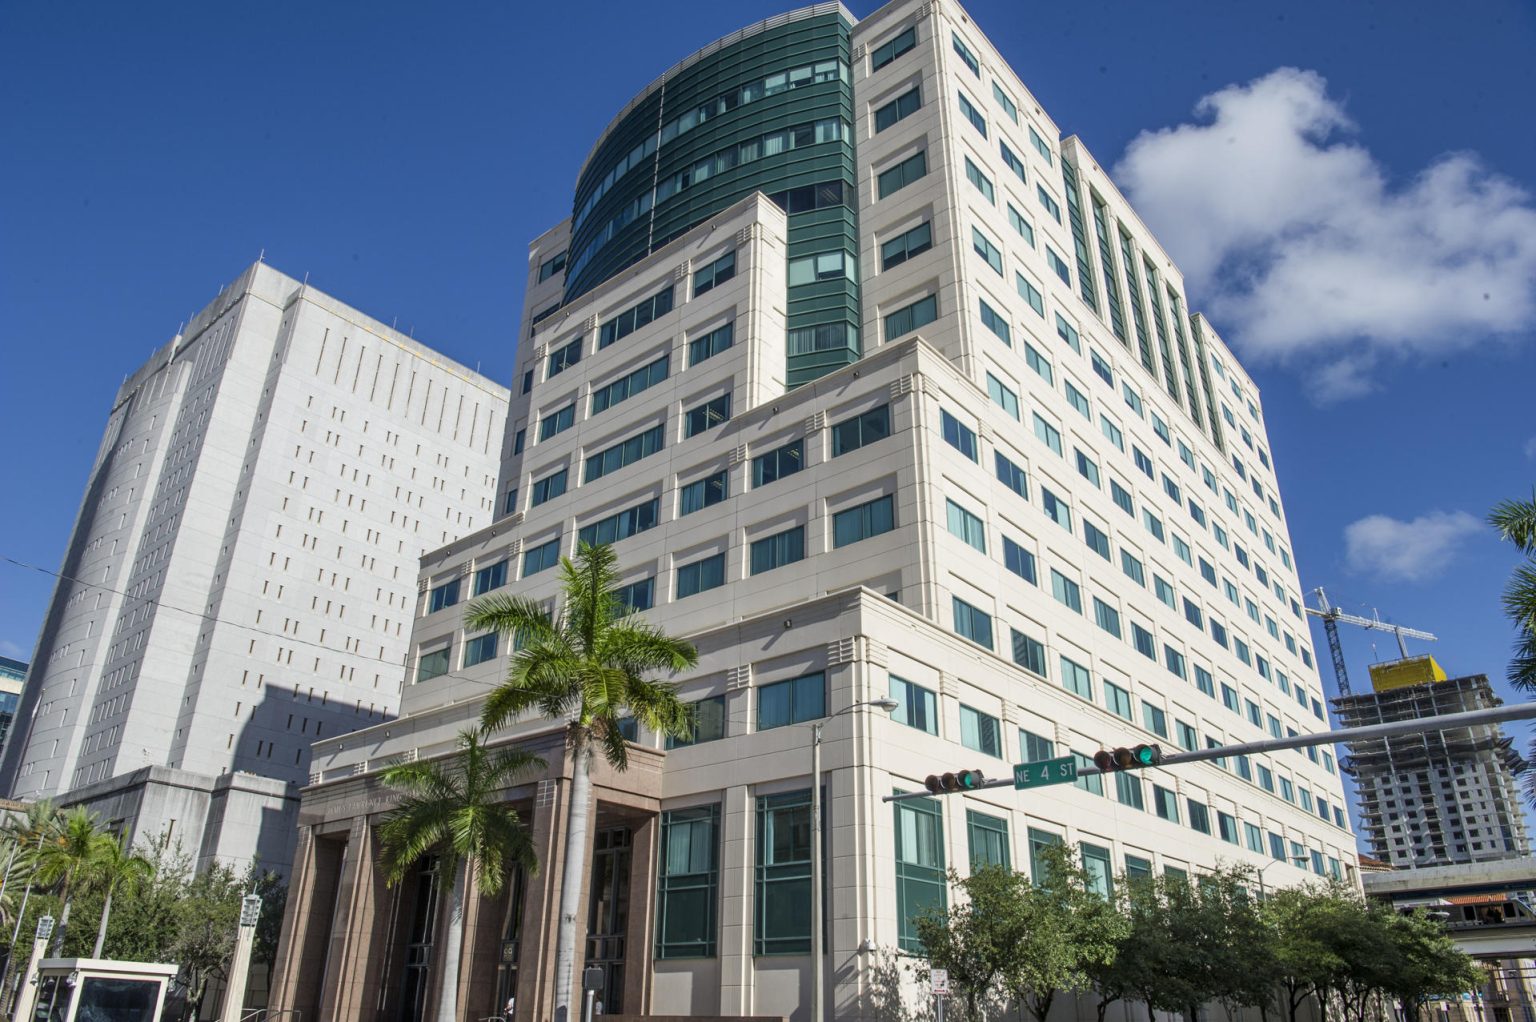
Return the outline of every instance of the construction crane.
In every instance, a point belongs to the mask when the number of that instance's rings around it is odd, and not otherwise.
[[[1322,619],[1329,646],[1338,689],[1341,696],[1350,695],[1350,685],[1337,627],[1338,622],[1348,623],[1370,630],[1386,631],[1395,634],[1401,656],[1406,659],[1408,655],[1404,639],[1410,637],[1426,641],[1437,641],[1437,636],[1425,631],[1405,627],[1382,621],[1378,615],[1368,618],[1343,612],[1341,608],[1330,604],[1323,588],[1319,587],[1311,591],[1317,602],[1317,608],[1306,607],[1307,613]]]

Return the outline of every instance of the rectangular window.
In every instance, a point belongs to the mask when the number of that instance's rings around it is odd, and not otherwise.
[[[1047,488],[1041,487],[1042,503],[1047,515],[1060,526],[1070,532],[1072,528],[1071,510],[1069,505]]]
[[[1034,147],[1049,167],[1053,162],[1053,155],[1049,146],[1036,130],[1031,126],[1029,129],[1029,135],[1032,146]]]
[[[1156,814],[1159,818],[1176,823],[1180,822],[1178,799],[1175,793],[1157,784],[1153,784],[1154,805]]]
[[[1235,845],[1239,844],[1239,837],[1236,818],[1224,812],[1217,811],[1218,833],[1222,840]]]
[[[912,799],[895,803],[896,886],[898,925],[898,946],[903,951],[922,952],[923,946],[917,935],[916,920],[925,915],[945,912],[947,908],[947,887],[941,807],[937,799]]]
[[[1129,516],[1135,517],[1133,498],[1129,491],[1112,478],[1110,485],[1112,500],[1119,508]]]
[[[1215,687],[1213,677],[1209,671],[1197,664],[1193,668],[1197,688],[1208,697],[1215,698]]]
[[[979,77],[979,61],[969,48],[956,33],[952,33],[952,41],[954,50],[970,70]]]
[[[965,171],[967,178],[981,193],[990,205],[995,202],[993,185],[991,181],[967,156],[964,160]]]
[[[723,469],[717,472],[679,487],[679,518],[722,502],[728,497],[728,471]]]
[[[878,71],[914,48],[916,44],[916,27],[909,27],[885,43],[871,51],[871,73]]]
[[[615,591],[616,601],[625,613],[638,613],[652,608],[654,604],[655,580],[653,576],[620,586]]]
[[[857,273],[855,257],[840,249],[791,260],[788,265],[788,285],[792,287],[831,280],[849,279],[856,280]],[[814,340],[811,347],[815,349]]]
[[[995,473],[998,479],[1013,492],[1027,500],[1029,495],[1028,491],[1027,476],[1024,469],[1014,463],[1000,452],[994,451]]]
[[[1010,120],[1018,124],[1018,113],[1016,105],[995,80],[993,86],[994,97]]]
[[[420,683],[447,674],[450,668],[451,646],[446,645],[429,651],[422,651],[419,655],[416,681]]]
[[[709,958],[716,954],[719,825],[720,806],[710,806],[663,812],[660,823],[661,839],[657,900],[657,958]]]
[[[614,543],[655,527],[659,517],[659,498],[655,498],[583,526],[578,533],[578,544],[602,545]]]
[[[1016,273],[1016,287],[1018,292],[1038,315],[1044,317],[1044,306],[1042,293],[1036,286],[1021,274]]]
[[[1017,575],[1032,584],[1037,584],[1036,565],[1036,560],[1033,553],[1024,548],[1005,535],[1003,539],[1005,565],[1009,571]]]
[[[804,954],[810,951],[812,906],[811,901],[811,793],[807,791],[757,797],[757,835],[755,874],[754,953],[759,955]]]
[[[1045,865],[1042,859],[1042,854],[1045,848],[1064,844],[1063,839],[1058,835],[1031,827],[1028,831],[1028,836],[1030,860],[1030,875],[1034,883],[1038,886],[1043,880]]]
[[[539,269],[538,280],[541,283],[562,270],[566,266],[567,252],[562,252],[546,261],[542,262]]]
[[[429,593],[428,606],[428,613],[433,613],[459,603],[460,597],[461,579],[455,578],[447,582],[432,588]]]
[[[1054,372],[1052,363],[1031,344],[1025,341],[1024,350],[1025,360],[1030,369],[1037,373],[1048,385],[1054,385]]]
[[[749,574],[757,575],[804,559],[804,526],[797,526],[750,543]]]
[[[984,326],[1006,344],[1011,347],[1011,327],[1006,317],[995,310],[983,299],[979,299],[980,318]]]
[[[800,471],[804,466],[804,440],[796,440],[754,458],[752,462],[752,485],[754,489]]]
[[[668,313],[673,309],[674,289],[670,286],[602,324],[599,333],[599,350],[603,349]]]
[[[1019,406],[1017,394],[989,372],[986,374],[988,393],[991,400],[1001,408],[1016,421],[1019,419]]]
[[[954,624],[957,633],[981,645],[990,650],[994,648],[992,616],[957,597],[952,597]]]
[[[677,572],[677,598],[682,599],[700,592],[719,587],[724,584],[725,554],[721,553],[678,567]]]
[[[889,678],[891,698],[899,704],[890,716],[896,722],[933,735],[938,735],[938,718],[936,696],[934,692],[892,674]]]
[[[976,433],[962,423],[948,411],[941,409],[941,433],[946,443],[960,451],[966,457],[974,462],[979,461],[979,447]]]
[[[833,457],[852,452],[891,435],[891,422],[889,405],[883,405],[834,424],[831,429]]]
[[[1075,352],[1081,354],[1079,331],[1063,317],[1058,312],[1055,317],[1058,336]]]
[[[473,590],[473,595],[478,596],[506,585],[508,572],[508,563],[505,559],[491,565],[477,570],[474,577]]]
[[[1091,702],[1093,698],[1091,675],[1089,669],[1062,655],[1059,659],[1063,688]]]
[[[1133,774],[1122,772],[1115,773],[1117,802],[1134,809],[1144,811],[1145,807],[1143,782],[1141,778]]]
[[[1195,751],[1198,747],[1197,728],[1181,720],[1175,720],[1175,727],[1176,739],[1180,747],[1188,751]]]
[[[1056,201],[1045,189],[1042,185],[1037,184],[1037,197],[1041,205],[1059,225],[1062,219],[1060,206]]]
[[[1097,463],[1081,450],[1074,448],[1075,460],[1079,474],[1093,484],[1096,488],[1100,487],[1100,475]]]
[[[1166,712],[1161,708],[1143,701],[1142,706],[1142,714],[1143,724],[1146,729],[1165,739],[1169,737]]]
[[[1186,659],[1184,654],[1165,643],[1164,648],[1164,661],[1166,669],[1181,679],[1187,678]]]
[[[758,687],[758,712],[757,731],[763,731],[818,719],[825,716],[825,681],[823,673],[817,672],[800,677]]]
[[[999,719],[962,704],[960,708],[961,742],[968,749],[994,757],[1002,757]]]
[[[541,479],[535,480],[532,484],[530,490],[530,505],[536,507],[556,497],[563,495],[567,488],[568,470],[563,468]]]
[[[669,375],[669,356],[664,355],[608,384],[593,390],[591,397],[590,414],[595,415],[666,380]],[[728,325],[722,329],[729,333],[730,329]]]
[[[1065,260],[1047,244],[1045,248],[1048,265],[1065,284],[1070,288],[1071,284],[1071,277],[1069,267]]]
[[[577,364],[581,358],[583,342],[583,338],[578,338],[565,345],[556,349],[547,356],[546,379],[553,378],[568,368]]]
[[[1084,538],[1086,544],[1096,553],[1108,562],[1112,559],[1109,538],[1106,533],[1084,518],[1083,524]]]
[[[1149,630],[1135,622],[1131,622],[1131,628],[1133,645],[1137,652],[1154,662],[1157,658],[1154,638]]]
[[[1107,900],[1113,900],[1113,874],[1109,849],[1083,841],[1080,845],[1080,854],[1082,867],[1087,876],[1087,889]]]
[[[877,191],[879,199],[883,199],[904,187],[924,177],[927,173],[926,154],[925,150],[921,150],[877,175]]]
[[[1038,640],[1015,629],[1010,629],[1013,659],[1015,663],[1042,678],[1047,676],[1044,645]]]
[[[701,336],[690,339],[688,350],[688,362],[691,367],[730,348],[734,341],[734,323],[727,323]]]
[[[584,482],[588,483],[619,470],[662,449],[663,443],[663,426],[659,425],[588,457],[585,462]]]
[[[731,396],[728,392],[685,412],[683,435],[685,439],[690,438],[729,420],[731,415]]]
[[[920,88],[915,87],[875,110],[874,115],[874,131],[878,133],[890,127],[911,114],[921,107]]]
[[[1000,151],[1003,162],[1018,178],[1023,183],[1026,179],[1026,171],[1024,161],[1011,150],[1005,141],[1000,140]]]
[[[1126,720],[1132,720],[1132,700],[1129,692],[1112,682],[1105,680],[1102,684],[1107,709]]]
[[[1065,381],[1064,385],[1067,398],[1069,402],[1075,410],[1091,423],[1092,419],[1091,408],[1088,398],[1069,381]]]
[[[973,872],[988,865],[1011,868],[1007,820],[980,813],[974,810],[967,810],[969,865]]]
[[[886,316],[884,320],[885,338],[889,341],[935,321],[937,317],[937,302],[935,296],[929,295]]]
[[[1033,417],[1034,430],[1037,438],[1059,457],[1063,456],[1060,431],[1037,413],[1032,413]]]
[[[1093,601],[1095,621],[1100,628],[1118,639],[1122,637],[1120,617],[1119,611],[1099,598],[1094,596]]]
[[[833,536],[835,549],[869,538],[889,532],[895,528],[892,496],[886,495],[860,505],[837,512],[833,516]]]
[[[946,505],[948,529],[951,533],[982,553],[986,553],[986,537],[984,524],[980,518],[953,501],[946,499]]]
[[[1122,572],[1141,586],[1145,587],[1145,580],[1144,569],[1141,561],[1127,551],[1122,548],[1121,557]]]
[[[1024,762],[1037,762],[1055,758],[1054,744],[1053,740],[1026,730],[1021,729],[1019,733],[1021,756]]]
[[[493,632],[466,640],[464,648],[465,652],[464,667],[470,667],[491,660],[496,656],[498,644],[498,635]]]
[[[889,270],[932,248],[932,232],[930,223],[923,223],[883,243],[881,247],[882,270]]]
[[[556,566],[559,562],[560,540],[556,538],[524,551],[522,577],[526,578],[532,575]]]
[[[570,428],[574,423],[574,414],[575,406],[572,402],[540,419],[539,426],[539,438],[541,442],[549,439]]]
[[[1007,208],[1010,224],[1032,249],[1035,244],[1035,234],[1032,224],[1009,202]]]
[[[693,276],[693,293],[696,298],[733,278],[736,271],[736,254],[732,250],[696,271]]]
[[[985,139],[988,135],[988,130],[986,121],[984,117],[969,100],[964,93],[957,90],[957,94],[962,114]]]

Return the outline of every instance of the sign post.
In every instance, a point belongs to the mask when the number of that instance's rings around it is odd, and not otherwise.
[[[1013,765],[1014,787],[1019,790],[1076,781],[1078,774],[1077,762],[1074,757],[1069,756]]]
[[[930,980],[934,997],[936,1001],[936,1022],[944,1022],[944,1011],[946,998],[950,994],[948,971],[942,968],[931,968],[930,973]]]

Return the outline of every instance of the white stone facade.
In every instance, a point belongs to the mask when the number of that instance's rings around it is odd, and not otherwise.
[[[292,785],[308,777],[309,742],[390,718],[397,711],[420,553],[489,522],[507,391],[420,344],[262,263],[245,272],[122,386],[115,400],[52,600],[3,770],[12,797],[76,800],[76,789],[136,835],[157,835],[174,816],[132,813],[126,820],[101,792],[147,766],[197,774],[208,792],[221,774],[241,773],[277,781],[270,834],[261,842],[268,864],[284,864],[291,844]],[[189,849],[208,848],[230,861],[248,860],[257,844],[246,835],[201,834],[202,819],[178,818]]]

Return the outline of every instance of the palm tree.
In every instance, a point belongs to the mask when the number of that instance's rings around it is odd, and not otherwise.
[[[609,546],[582,543],[574,561],[562,558],[563,611],[552,617],[535,601],[522,597],[495,594],[472,601],[465,615],[468,629],[493,630],[521,645],[511,657],[507,679],[487,697],[481,724],[488,732],[508,724],[531,709],[550,720],[564,720],[573,769],[567,821],[558,928],[555,1005],[570,1015],[576,955],[576,924],[588,842],[587,827],[591,790],[591,758],[597,748],[617,771],[627,769],[627,745],[619,724],[627,716],[663,735],[680,736],[690,732],[692,720],[689,708],[678,699],[675,685],[646,680],[655,671],[684,671],[698,662],[695,648],[626,613],[617,593],[616,557]]]
[[[97,828],[94,817],[81,807],[68,810],[52,834],[47,835],[38,852],[37,880],[42,884],[58,885],[62,910],[55,930],[53,952],[56,957],[62,955],[72,906],[72,900],[81,882],[87,880],[101,854],[104,842],[111,839]]]
[[[1503,600],[1505,611],[1516,629],[1514,653],[1507,676],[1514,687],[1536,693],[1536,491],[1530,500],[1507,500],[1496,505],[1489,514],[1489,520],[1504,540],[1512,542],[1525,558],[1515,569],[1504,589]],[[1526,778],[1527,798],[1536,805],[1536,773]],[[1536,742],[1532,742],[1532,754],[1536,756]]]
[[[481,733],[467,729],[458,736],[459,755],[450,763],[427,761],[395,763],[380,774],[384,783],[404,793],[404,799],[379,825],[386,880],[392,886],[398,884],[424,855],[438,855],[438,877],[449,885],[451,908],[444,945],[443,972],[437,1015],[439,1022],[453,1022],[457,1017],[458,980],[463,934],[464,891],[470,871],[474,871],[477,888],[483,895],[496,896],[513,866],[536,873],[537,863],[531,837],[515,811],[499,794],[521,772],[545,765],[539,757],[520,749],[492,751],[483,744]]]
[[[92,958],[102,957],[114,894],[120,891],[130,893],[154,876],[154,865],[145,857],[129,850],[121,836],[104,835],[96,859],[87,878],[92,887],[104,894],[104,902]]]

